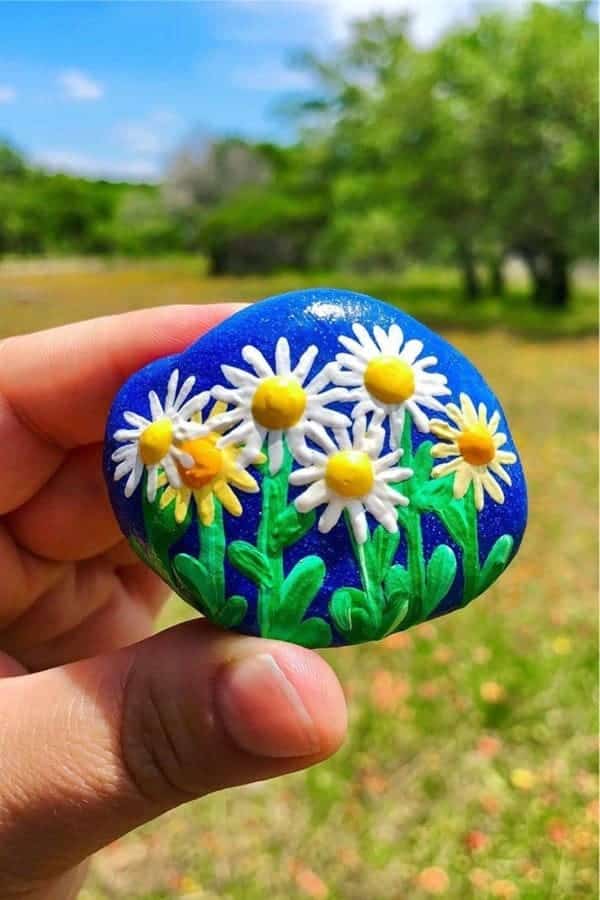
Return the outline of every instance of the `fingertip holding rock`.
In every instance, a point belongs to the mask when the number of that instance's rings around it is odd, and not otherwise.
[[[228,735],[239,748],[255,756],[271,758],[325,757],[335,752],[343,741],[346,729],[346,709],[342,690],[332,670],[316,654],[283,644],[272,652],[263,652],[233,660],[222,667],[215,690],[216,706]]]

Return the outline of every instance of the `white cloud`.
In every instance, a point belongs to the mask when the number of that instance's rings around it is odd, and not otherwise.
[[[68,69],[59,74],[58,80],[62,87],[66,96],[70,99],[81,101],[94,101],[103,97],[104,93],[104,88],[102,84],[95,80],[83,71],[76,69]]]
[[[68,173],[83,176],[113,180],[153,181],[159,177],[159,169],[155,161],[142,158],[120,159],[100,159],[90,155],[66,149],[46,150],[37,155],[34,162],[51,171]]]
[[[16,98],[16,92],[15,88],[10,85],[4,84],[0,84],[0,104],[6,104],[14,102]]]
[[[236,86],[256,91],[271,91],[276,90],[289,91],[306,89],[310,82],[310,77],[308,73],[288,67],[281,62],[273,61],[266,61],[259,64],[234,67],[231,71],[231,80]]]
[[[422,45],[429,45],[454,23],[467,20],[485,7],[500,7],[506,10],[517,9],[525,4],[525,0],[320,0],[319,5],[325,16],[332,35],[336,40],[343,40],[347,37],[350,23],[354,20],[361,19],[380,13],[387,15],[408,14],[411,18],[411,32],[416,42]]]
[[[135,154],[145,156],[156,156],[164,152],[171,144],[177,130],[181,125],[181,119],[176,113],[170,110],[157,110],[143,119],[126,121],[116,125],[114,129],[114,136],[117,142],[124,146],[127,150]]]

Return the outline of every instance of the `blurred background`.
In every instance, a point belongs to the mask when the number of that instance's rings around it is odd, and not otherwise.
[[[399,900],[428,897],[557,900],[597,897],[596,374],[598,9],[591,2],[471,2],[467,0],[295,0],[150,3],[0,3],[0,337],[97,315],[153,305],[256,299],[288,289],[318,284],[360,290],[396,304],[441,331],[474,360],[503,401],[530,480],[531,522],[521,553],[500,584],[467,610],[372,645],[327,653],[348,693],[351,715],[349,742],[336,758],[309,772],[233,791],[181,809],[113,844],[97,857],[85,900],[222,900]],[[160,624],[169,624],[189,614],[175,599]]]

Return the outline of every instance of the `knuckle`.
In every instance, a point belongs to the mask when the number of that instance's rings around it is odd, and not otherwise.
[[[135,789],[145,799],[153,803],[172,805],[187,801],[206,792],[210,777],[199,760],[204,761],[204,747],[213,743],[206,737],[214,731],[214,716],[210,710],[190,710],[183,700],[162,689],[154,673],[142,677],[133,672],[129,677],[126,685],[121,728],[121,751],[126,770]]]

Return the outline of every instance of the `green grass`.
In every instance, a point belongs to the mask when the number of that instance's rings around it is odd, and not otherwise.
[[[596,536],[596,345],[592,339],[533,340],[498,328],[479,333],[463,328],[444,331],[478,365],[502,399],[523,457],[530,488],[531,518],[523,549],[500,583],[465,610],[377,644],[326,652],[349,694],[350,739],[335,758],[308,772],[217,795],[181,808],[112,845],[97,856],[83,900],[223,900],[320,900],[396,900],[516,898],[523,900],[572,900],[597,897]],[[119,270],[109,273],[59,275],[37,281],[33,276],[0,276],[4,333],[151,303],[261,296],[303,282],[297,279],[202,281],[197,273]],[[424,283],[418,302],[412,288],[411,313],[439,307],[449,321],[454,295]],[[163,620],[163,626],[192,613],[174,599]],[[380,291],[395,300],[402,300],[403,285]],[[352,286],[374,291],[377,286],[356,282]]]
[[[329,272],[285,273],[268,277],[207,278],[203,259],[160,261],[144,265],[119,262],[108,264],[95,261],[13,262],[0,267],[0,337],[103,314],[168,303],[181,303],[253,300],[299,287],[332,286],[370,293],[395,304],[435,328],[456,328],[479,331],[500,327],[506,331],[537,337],[570,337],[594,334],[598,323],[598,312],[592,277],[575,278],[574,296],[569,309],[560,313],[551,313],[532,304],[528,299],[526,285],[515,277],[505,298],[488,295],[471,304],[462,297],[458,275],[453,270],[410,268],[401,277],[342,275]]]

